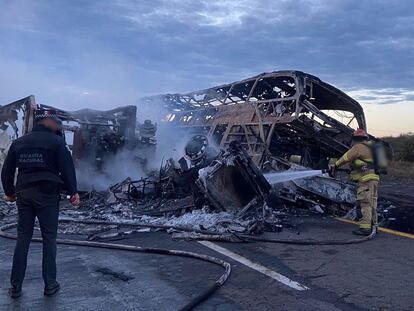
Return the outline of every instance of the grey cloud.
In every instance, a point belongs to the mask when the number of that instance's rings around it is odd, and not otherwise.
[[[355,89],[353,90],[348,90],[347,93],[359,101],[363,103],[370,104],[384,104],[407,103],[414,104],[414,90],[406,89]]]
[[[413,18],[414,2],[410,1],[302,0],[298,1],[246,0],[233,1],[225,0],[165,0],[143,1],[126,0],[106,1],[91,0],[87,1],[7,1],[0,3],[0,35],[2,46],[0,53],[0,80],[7,81],[14,68],[14,86],[9,83],[0,85],[0,100],[12,92],[17,93],[30,89],[48,100],[59,98],[92,105],[106,105],[122,98],[124,102],[134,102],[138,96],[158,93],[190,91],[244,78],[261,72],[284,69],[298,69],[320,76],[323,80],[345,89],[369,90],[368,94],[359,94],[361,100],[413,100],[406,92],[413,89],[414,73],[414,25]],[[21,26],[13,28],[1,21],[7,15],[9,20],[16,20]],[[398,97],[384,98],[385,94]]]

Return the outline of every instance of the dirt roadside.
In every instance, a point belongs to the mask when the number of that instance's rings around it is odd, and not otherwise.
[[[381,213],[381,209],[384,217],[382,226],[392,229],[410,233],[414,233],[414,181],[405,180],[399,181],[394,180],[390,181],[386,180],[380,183],[379,194],[379,210]]]

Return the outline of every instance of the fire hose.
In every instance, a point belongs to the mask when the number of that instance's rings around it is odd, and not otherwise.
[[[58,244],[109,249],[121,250],[135,252],[157,254],[191,258],[212,263],[223,267],[225,271],[210,287],[199,294],[184,306],[178,309],[184,311],[191,310],[209,297],[221,286],[228,280],[231,272],[231,264],[218,258],[203,254],[185,251],[159,248],[153,248],[130,245],[107,243],[79,240],[61,239],[57,239]],[[0,237],[11,239],[17,239],[17,235],[5,231],[15,228],[18,224],[14,223],[0,226]],[[36,237],[31,239],[34,242],[42,242],[42,239]]]

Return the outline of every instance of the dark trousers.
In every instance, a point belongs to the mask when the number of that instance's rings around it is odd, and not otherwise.
[[[56,242],[58,222],[59,204],[58,187],[54,184],[42,182],[33,187],[17,192],[18,221],[17,234],[18,236],[13,259],[13,263],[11,277],[11,284],[14,286],[21,286],[24,280],[27,263],[27,258],[29,247],[33,233],[35,218],[39,221],[43,243],[42,275],[46,286],[54,286],[56,282]]]

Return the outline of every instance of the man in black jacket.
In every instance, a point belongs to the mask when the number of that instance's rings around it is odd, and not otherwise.
[[[76,186],[76,176],[72,158],[62,137],[57,135],[61,123],[55,111],[39,109],[35,114],[35,125],[31,132],[15,140],[11,145],[1,171],[1,178],[6,200],[12,202],[17,200],[18,216],[18,225],[17,229],[18,237],[14,254],[11,278],[11,286],[9,293],[12,298],[19,298],[26,269],[29,246],[33,233],[35,218],[39,220],[43,243],[42,273],[45,285],[44,295],[53,295],[59,291],[60,286],[56,280],[56,243],[59,208],[59,188],[63,183],[71,197],[70,201],[75,206],[79,205],[79,197]],[[16,167],[18,171],[16,186],[14,183]]]

